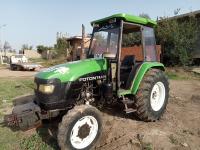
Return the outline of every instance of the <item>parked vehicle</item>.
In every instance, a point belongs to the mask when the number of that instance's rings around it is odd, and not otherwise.
[[[167,106],[169,94],[169,85],[168,80],[165,74],[165,69],[163,64],[157,61],[157,59],[154,30],[155,22],[151,20],[126,14],[118,14],[98,20],[92,22],[93,30],[89,51],[87,55],[87,59],[61,64],[47,69],[37,74],[34,79],[35,85],[35,98],[32,102],[19,104],[15,106],[11,115],[7,116],[8,124],[17,125],[23,129],[32,127],[41,123],[45,119],[49,119],[61,116],[63,120],[59,123],[57,139],[59,145],[62,150],[71,149],[85,150],[92,148],[99,138],[102,132],[102,125],[101,114],[97,107],[98,105],[105,106],[118,103],[123,104],[125,113],[135,113],[142,121],[156,121],[162,116]]]
[[[28,62],[28,59],[25,55],[21,54],[16,54],[18,55],[12,55],[10,58],[10,69],[13,70],[19,70],[17,71],[22,70],[29,70],[33,71],[37,68],[41,67],[42,66],[34,63],[32,63]]]

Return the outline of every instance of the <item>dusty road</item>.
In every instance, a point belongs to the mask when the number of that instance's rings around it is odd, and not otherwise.
[[[4,67],[1,67],[0,70],[0,77],[6,78],[10,78],[8,77],[13,78],[28,77],[32,77],[39,71],[12,71],[8,68]]]

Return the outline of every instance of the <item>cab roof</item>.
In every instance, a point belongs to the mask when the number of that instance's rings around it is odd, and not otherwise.
[[[155,21],[141,17],[127,14],[123,13],[119,13],[121,14],[115,14],[111,16],[107,17],[97,20],[91,22],[92,27],[95,24],[100,24],[106,22],[107,22],[112,19],[120,19],[125,21],[126,22],[134,23],[148,26],[153,27],[157,25],[157,23]]]

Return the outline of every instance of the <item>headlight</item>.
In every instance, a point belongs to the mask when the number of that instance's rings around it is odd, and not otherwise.
[[[40,84],[39,87],[39,91],[47,94],[53,93],[55,86],[50,84]]]

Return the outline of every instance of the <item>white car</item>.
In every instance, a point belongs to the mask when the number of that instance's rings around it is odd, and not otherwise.
[[[10,62],[11,64],[22,63],[27,63],[28,62],[28,58],[24,55],[22,54],[18,54],[16,55],[12,55],[10,58]]]
[[[21,54],[16,54],[18,55],[14,55],[10,57],[10,66],[11,70],[30,70],[34,71],[37,67],[38,68],[42,66],[37,64],[31,63],[30,62],[29,64],[28,59],[25,55]]]

